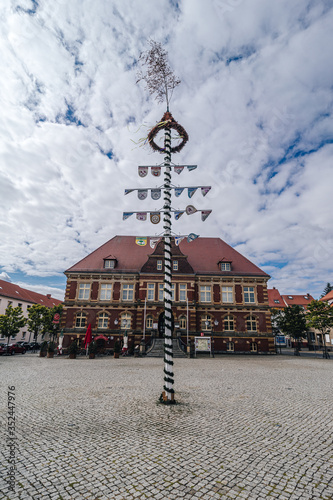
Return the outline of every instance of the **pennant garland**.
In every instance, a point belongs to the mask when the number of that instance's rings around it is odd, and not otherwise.
[[[150,215],[150,221],[154,224],[158,224],[160,221],[161,217],[160,212],[151,212]]]
[[[190,242],[194,240],[200,236],[198,235],[197,235],[194,233],[190,233],[187,238],[187,242]]]
[[[197,189],[196,187],[192,188],[188,188],[188,194],[189,198],[193,198],[192,197],[195,193]]]
[[[155,248],[157,244],[161,239],[162,238],[159,237],[155,238],[150,238],[150,246],[153,250]]]
[[[212,186],[204,186],[206,187],[201,187],[201,192],[203,196],[207,196],[205,195],[210,191],[211,187]]]
[[[179,220],[181,216],[186,212],[184,211],[175,211],[175,219],[178,220]]]
[[[185,166],[174,166],[174,169],[175,173],[179,174],[183,171],[184,167]]]
[[[138,189],[138,196],[139,200],[143,200],[147,198],[148,190],[146,189]]]
[[[188,165],[187,167],[188,171],[191,171],[197,168],[197,165]]]
[[[205,221],[212,211],[213,210],[202,210],[201,213],[201,220],[204,221]]]
[[[125,189],[125,195],[126,195],[134,191],[134,189]]]
[[[153,176],[157,177],[161,175],[161,167],[151,167],[151,172]]]
[[[176,237],[175,235],[175,245],[178,246],[179,246],[180,242],[186,237],[184,236],[178,236]]]
[[[181,195],[184,189],[185,188],[175,188],[175,196],[178,197]]]
[[[186,208],[186,213],[187,215],[191,215],[196,212],[197,212],[197,209],[192,205],[188,205]]]
[[[148,167],[143,166],[139,166],[138,169],[138,173],[140,177],[145,177],[148,173]]]
[[[136,215],[137,220],[144,221],[148,220],[147,219],[147,212],[137,212]]]
[[[127,219],[135,213],[133,212],[124,212],[123,215],[123,220],[126,220]]]
[[[147,244],[147,237],[136,237],[135,243],[140,246],[146,246]]]
[[[161,196],[161,189],[151,189],[151,198],[154,200],[158,200]]]

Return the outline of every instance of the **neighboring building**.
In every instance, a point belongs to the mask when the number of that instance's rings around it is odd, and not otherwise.
[[[277,309],[280,310],[285,308],[286,304],[279,292],[274,286],[273,289],[269,289],[267,290],[268,294],[269,307],[273,309]]]
[[[333,346],[333,328],[331,328],[329,332],[326,335],[325,339],[326,345],[331,347],[332,350]],[[333,290],[320,299],[319,300],[326,302],[332,306],[333,304]],[[321,343],[323,342],[323,341],[320,334],[318,332],[317,337],[317,341]]]
[[[289,306],[298,305],[302,307],[306,311],[307,307],[314,298],[308,293],[304,295],[282,295],[282,297],[287,307]]]
[[[180,336],[184,342],[202,333],[213,337],[215,352],[275,352],[274,343],[271,327],[267,290],[268,275],[219,238],[200,238],[188,243],[185,238],[177,247],[172,239],[172,271],[174,336]],[[67,346],[72,338],[83,339],[88,325],[91,324],[94,335],[103,335],[109,347],[113,346],[115,340],[127,330],[130,342],[138,343],[144,335],[147,341],[151,335],[163,336],[164,257],[163,250],[163,240],[159,242],[154,250],[148,246],[138,246],[134,236],[116,236],[66,271],[67,282],[62,327],[65,335],[63,346]]]
[[[3,280],[0,280],[0,314],[4,314],[7,308],[10,304],[14,307],[20,306],[25,317],[27,318],[28,310],[32,305],[37,304],[43,305],[51,308],[62,303],[61,301],[53,298],[48,294],[44,295],[22,288],[19,286]],[[9,339],[10,342],[26,341],[28,342],[32,341],[32,334],[28,332],[26,325],[16,336]],[[0,338],[1,343],[2,342],[8,339]]]

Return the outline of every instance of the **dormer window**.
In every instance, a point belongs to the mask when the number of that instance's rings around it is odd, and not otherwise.
[[[163,263],[162,260],[157,260],[157,270],[162,270]]]
[[[222,261],[218,264],[220,264],[220,270],[223,271],[231,271],[231,262]]]
[[[178,260],[173,260],[172,263],[173,267],[173,271],[178,271]]]
[[[288,299],[293,300],[293,296],[288,296]]]
[[[104,268],[113,269],[116,267],[116,261],[117,263],[116,259],[104,259]]]
[[[278,304],[281,302],[279,300],[275,299],[274,298],[274,303]]]

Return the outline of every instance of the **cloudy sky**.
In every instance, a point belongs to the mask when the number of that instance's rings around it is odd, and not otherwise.
[[[190,201],[199,209],[213,209],[211,216],[203,223],[198,213],[173,222],[175,233],[220,237],[271,275],[270,286],[277,286],[281,293],[312,293],[317,299],[328,281],[333,282],[333,236],[332,217],[333,155],[332,88],[333,7],[331,0],[81,0],[2,0],[0,10],[0,48],[1,56],[0,89],[1,110],[0,121],[0,277],[34,290],[62,299],[65,285],[64,271],[116,234],[153,235],[161,231],[163,226],[135,220],[135,216],[123,221],[122,211],[151,210],[162,208],[155,200],[139,201],[135,192],[124,197],[124,188],[159,186],[162,182],[150,175],[143,180],[138,177],[137,166],[159,164],[164,158],[140,142],[164,114],[165,106],[152,99],[142,84],[136,84],[137,61],[149,38],[161,42],[169,54],[170,64],[183,83],[175,89],[170,109],[174,117],[188,132],[190,139],[185,148],[171,159],[176,163],[198,164],[196,171],[173,175],[174,185],[212,185],[212,191],[204,198],[198,191]],[[172,203],[176,209],[186,208],[190,200],[185,192]]]

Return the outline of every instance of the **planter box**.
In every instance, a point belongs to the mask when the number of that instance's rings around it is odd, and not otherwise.
[[[95,359],[95,353],[90,353],[89,355],[89,359]]]
[[[115,351],[114,356],[114,358],[119,358],[120,353],[116,353]]]
[[[40,357],[46,357],[46,352],[42,351],[40,351],[39,356]]]
[[[53,358],[54,356],[54,352],[48,352],[47,354],[47,358]]]
[[[76,359],[76,354],[74,353],[70,353],[69,356],[70,359]]]

